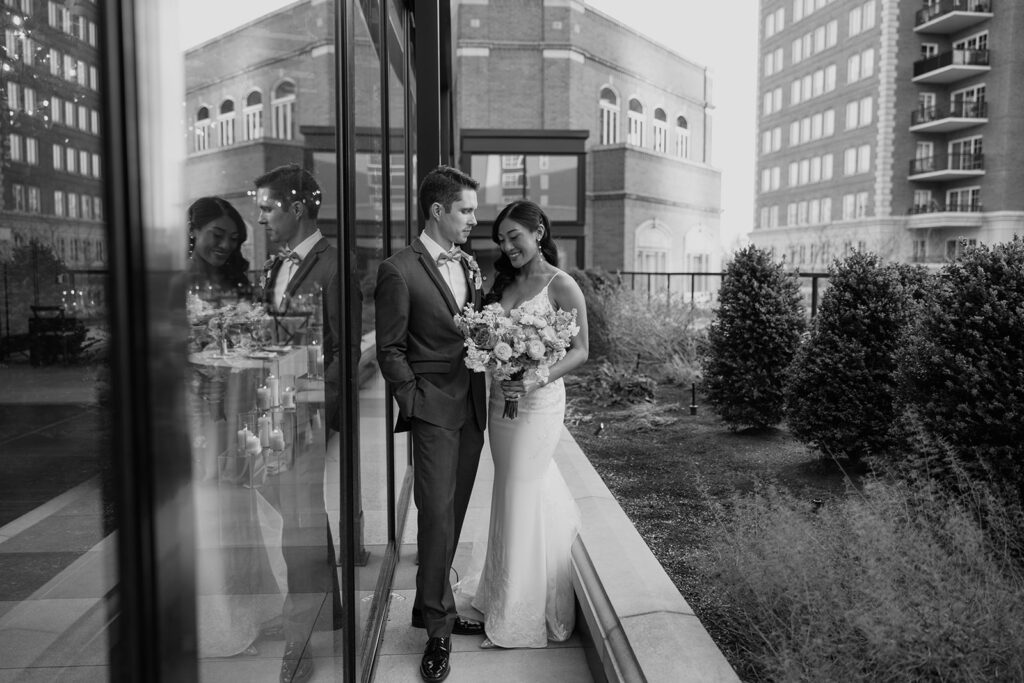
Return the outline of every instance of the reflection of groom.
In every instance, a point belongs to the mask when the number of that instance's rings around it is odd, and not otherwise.
[[[280,678],[282,683],[296,683],[310,679],[313,672],[313,658],[308,644],[311,628],[336,629],[341,627],[342,617],[334,550],[324,501],[325,439],[323,427],[310,417],[323,406],[297,403],[296,419],[301,431],[309,430],[311,439],[299,437],[294,445],[294,460],[290,469],[269,479],[264,491],[267,498],[281,514],[283,522],[281,544],[287,572],[287,592],[280,625],[274,624],[264,629],[264,638],[283,638],[286,642]],[[323,304],[329,312],[337,308],[336,290],[328,285],[336,277],[338,254],[317,228],[317,218],[322,196],[318,183],[309,172],[294,164],[273,169],[255,180],[258,221],[267,231],[268,240],[281,250],[273,261],[264,297],[271,309],[280,312],[286,309],[289,298],[301,294],[323,293]],[[328,352],[335,348],[335,330],[328,324],[324,329],[323,349]],[[324,606],[324,614],[319,614],[326,593],[332,593],[331,607]]]
[[[419,672],[425,681],[441,681],[449,674],[450,634],[482,635],[484,625],[458,616],[449,575],[478,466],[486,418],[484,375],[470,372],[464,364],[464,338],[452,319],[468,302],[479,310],[482,296],[465,254],[456,246],[465,243],[475,223],[477,182],[457,169],[441,166],[427,174],[419,188],[419,202],[427,227],[412,244],[383,262],[378,269],[375,299],[378,362],[400,408],[396,431],[410,430],[413,438],[414,500],[418,510],[418,564],[412,626],[427,629],[428,641]]]

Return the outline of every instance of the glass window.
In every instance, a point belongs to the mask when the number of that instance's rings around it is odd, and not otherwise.
[[[575,155],[551,155],[529,154],[521,155],[475,154],[470,157],[470,175],[482,182],[478,192],[479,207],[477,213],[478,220],[489,221],[509,202],[525,198],[535,202],[542,207],[552,222],[574,222],[578,221],[579,175],[579,157]]]

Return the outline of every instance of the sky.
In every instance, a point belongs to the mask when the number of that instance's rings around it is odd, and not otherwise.
[[[753,218],[755,180],[757,51],[759,0],[585,0],[585,4],[596,9],[662,44],[692,61],[709,67],[712,72],[714,116],[711,164],[722,172],[722,243],[729,252],[750,229]],[[190,47],[261,15],[289,4],[288,0],[178,0],[182,45]]]

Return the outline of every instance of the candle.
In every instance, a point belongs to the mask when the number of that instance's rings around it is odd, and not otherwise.
[[[284,389],[282,400],[282,408],[295,408],[295,391],[294,387],[289,386]]]
[[[278,427],[274,427],[270,433],[270,448],[275,451],[283,451],[285,447],[285,443],[283,431]]]
[[[246,448],[246,452],[252,454],[258,454],[262,451],[262,446],[259,438],[251,432],[247,440]]]
[[[259,439],[261,446],[265,448],[270,446],[270,436],[272,425],[271,419],[268,414],[264,414],[259,417],[258,422]]]
[[[265,384],[257,388],[257,409],[265,410],[270,407],[270,401],[271,397],[270,390]]]
[[[266,383],[270,394],[270,406],[276,406],[280,405],[280,397],[279,390],[280,382],[278,378],[272,374],[267,377]]]
[[[317,377],[319,363],[322,363],[320,351],[320,347],[314,342],[307,347],[307,372],[310,377]]]

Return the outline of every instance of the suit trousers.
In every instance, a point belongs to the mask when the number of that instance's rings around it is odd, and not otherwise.
[[[458,616],[450,579],[451,568],[476,476],[484,436],[472,416],[472,409],[467,400],[466,421],[460,429],[446,429],[414,418],[410,421],[413,440],[414,498],[418,516],[416,595],[412,612],[422,615],[429,637],[449,636]]]

